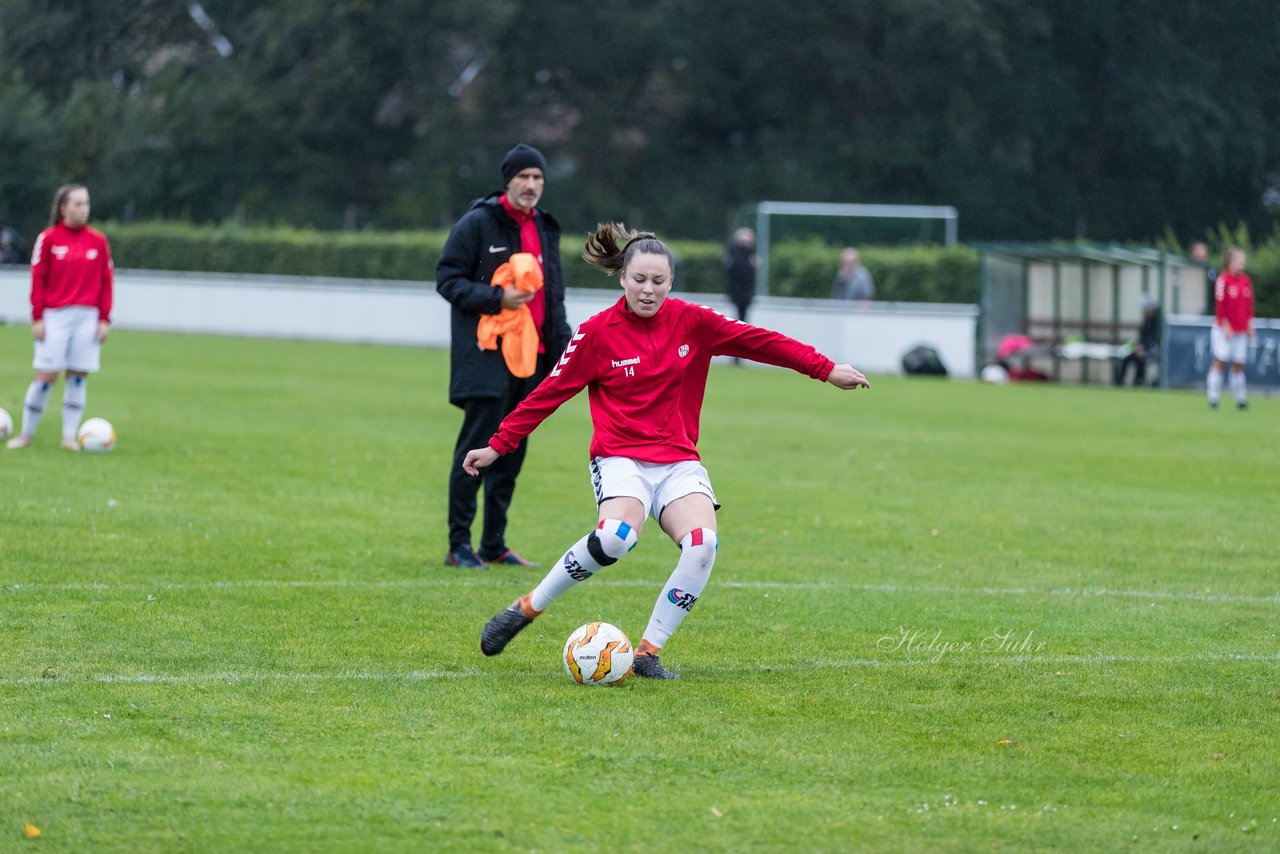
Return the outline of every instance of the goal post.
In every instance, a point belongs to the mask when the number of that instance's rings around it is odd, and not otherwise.
[[[761,201],[756,206],[756,240],[758,261],[757,274],[757,289],[761,295],[769,294],[769,252],[771,236],[771,221],[774,216],[803,216],[837,218],[863,218],[917,220],[942,220],[944,227],[944,244],[949,247],[956,245],[958,228],[958,213],[956,207],[915,205]]]

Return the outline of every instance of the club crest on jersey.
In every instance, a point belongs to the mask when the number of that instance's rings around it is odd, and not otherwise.
[[[91,260],[95,260],[98,256],[98,250],[94,249],[89,249],[86,253],[86,259]]]
[[[683,344],[678,349],[678,354],[680,358],[685,358],[688,354],[690,349],[688,344]]]

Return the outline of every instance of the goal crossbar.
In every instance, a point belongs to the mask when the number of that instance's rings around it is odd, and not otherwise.
[[[957,244],[958,212],[956,207],[917,205],[761,201],[756,205],[756,230],[758,262],[757,276],[759,293],[768,294],[769,271],[768,266],[770,238],[770,220],[773,215],[915,219],[935,219],[944,221],[944,244],[949,247]]]

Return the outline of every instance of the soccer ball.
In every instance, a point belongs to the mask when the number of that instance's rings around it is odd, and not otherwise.
[[[593,622],[581,626],[570,635],[565,645],[563,659],[566,673],[577,683],[587,685],[603,685],[618,684],[628,676],[634,659],[634,653],[631,643],[625,634],[616,626],[602,622]]]
[[[13,427],[13,423],[12,418],[8,412],[4,409],[0,407],[0,441],[7,440],[12,433]]]
[[[80,428],[77,435],[78,442],[82,450],[94,452],[107,452],[113,449],[116,443],[116,436],[113,426],[104,419],[95,417],[87,420]]]

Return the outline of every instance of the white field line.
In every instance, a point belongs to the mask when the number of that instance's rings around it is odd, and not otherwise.
[[[1116,597],[1170,601],[1188,601],[1256,604],[1280,604],[1280,593],[1261,596],[1257,595],[1137,590],[1090,587],[1041,589],[1017,587],[970,587],[939,585],[855,584],[809,582],[727,581],[711,583],[718,588],[754,590],[855,592],[901,594],[925,593],[992,596],[1046,596],[1074,598]],[[100,583],[91,582],[58,584],[9,582],[0,584],[0,594],[9,591],[77,591],[100,592],[129,591],[149,592],[168,590],[182,591],[254,589],[297,589],[350,588],[391,589],[443,586],[504,586],[518,576],[505,574],[500,577],[481,579],[469,579],[446,575],[407,579],[389,579],[377,580],[355,579],[284,580],[258,579],[235,581]],[[662,580],[596,578],[589,581],[592,586],[619,587],[652,587],[660,584]],[[519,576],[530,582],[535,576]]]
[[[689,674],[713,674],[756,672],[787,672],[819,670],[850,670],[882,668],[944,666],[950,665],[991,667],[993,663],[1050,666],[1132,664],[1247,663],[1280,662],[1280,653],[1204,653],[1178,656],[1104,655],[1042,656],[1034,655],[1008,656],[993,654],[975,656],[953,655],[941,661],[909,656],[780,663],[759,662],[733,666],[693,667]],[[328,673],[246,672],[225,672],[177,674],[103,674],[78,678],[56,677],[49,678],[31,677],[0,679],[0,686],[11,687],[42,685],[50,686],[95,684],[156,685],[223,683],[230,685],[241,683],[423,682],[436,680],[484,677],[498,678],[543,676],[556,669],[549,668],[489,673],[479,668],[463,668],[455,670],[384,672],[363,670]]]

